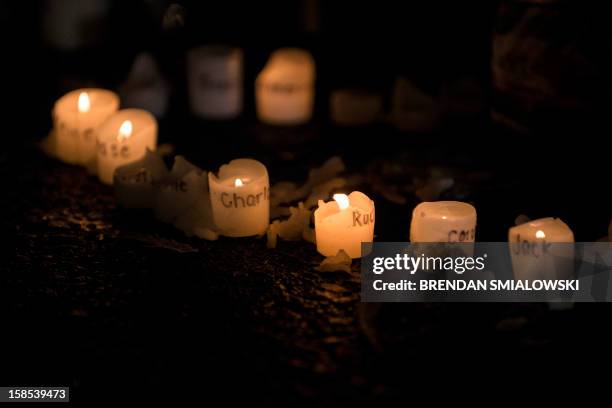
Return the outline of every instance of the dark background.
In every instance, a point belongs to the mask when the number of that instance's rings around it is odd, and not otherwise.
[[[341,274],[322,277],[312,269],[322,259],[306,243],[284,243],[276,252],[266,251],[260,240],[222,240],[212,243],[187,238],[145,214],[128,214],[115,207],[112,191],[78,169],[44,158],[33,145],[52,128],[50,113],[54,101],[69,90],[90,84],[114,89],[124,80],[137,53],[151,51],[172,88],[168,114],[160,120],[160,142],[169,142],[199,166],[210,170],[234,157],[255,156],[268,166],[272,182],[288,179],[304,180],[310,168],[339,153],[353,173],[365,173],[375,163],[386,163],[409,172],[441,166],[487,174],[486,181],[471,184],[465,199],[478,207],[478,240],[503,241],[517,214],[561,217],[573,229],[577,241],[594,241],[605,235],[610,218],[610,31],[606,10],[587,2],[568,1],[538,2],[396,2],[294,2],[186,1],[172,7],[165,1],[113,1],[106,20],[94,28],[90,45],[69,52],[50,46],[42,30],[45,2],[0,2],[4,107],[1,180],[7,187],[1,201],[3,230],[16,232],[16,257],[9,245],[3,266],[2,303],[7,311],[3,336],[8,351],[0,378],[5,385],[70,385],[75,401],[169,398],[224,398],[271,404],[340,406],[367,401],[402,401],[415,378],[438,380],[442,369],[452,373],[474,365],[509,372],[538,364],[546,374],[577,359],[559,358],[559,354],[582,355],[607,344],[607,305],[578,305],[570,311],[550,312],[546,305],[364,305],[351,296],[358,292],[358,282]],[[444,113],[435,131],[408,134],[383,123],[355,129],[336,128],[329,120],[327,101],[331,90],[349,86],[381,91],[388,109],[393,83],[398,74],[408,78],[437,99],[457,80],[469,77],[481,90],[482,108],[465,114]],[[284,45],[308,48],[317,60],[317,102],[313,122],[296,128],[269,127],[256,122],[252,84],[271,51]],[[243,116],[231,122],[210,122],[191,116],[188,109],[185,78],[185,53],[191,47],[208,43],[235,44],[245,51],[245,108]],[[528,38],[518,38],[529,49],[529,37],[553,44],[579,68],[545,56],[545,71],[558,78],[558,94],[548,95],[544,104],[536,96],[526,105],[497,90],[491,72],[495,33],[514,25],[529,11],[551,17],[542,26],[535,19]],[[406,240],[415,196],[405,206],[395,206],[376,197],[378,240]],[[498,109],[529,123],[526,133],[491,118],[490,111]],[[340,284],[345,290],[320,290],[328,284]],[[92,227],[74,227],[74,217]]]

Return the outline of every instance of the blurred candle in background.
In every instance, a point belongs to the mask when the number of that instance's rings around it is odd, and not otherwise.
[[[144,157],[147,149],[154,151],[157,145],[157,135],[158,127],[157,122],[152,114],[146,111],[138,109],[126,109],[116,112],[97,128],[96,132],[98,145],[97,156],[98,179],[107,184],[112,184],[115,170],[119,167],[139,160]]]
[[[191,109],[194,114],[203,118],[218,119],[231,119],[241,114],[243,107],[243,54],[240,48],[224,46],[214,46],[210,45],[189,50],[187,58],[187,70],[188,90]]]
[[[66,163],[88,165],[96,159],[96,141],[94,133],[96,127],[117,111],[119,104],[119,98],[115,93],[103,89],[87,88],[69,92],[60,98],[55,104],[52,115],[54,123],[55,153],[59,159]]]
[[[264,68],[258,76],[256,82],[256,109],[259,120],[265,123],[280,125],[290,125],[303,124],[311,119],[314,105],[315,65],[314,59],[310,53],[305,50],[297,48],[282,48],[273,52]]]
[[[330,101],[330,114],[333,122],[338,125],[343,126],[355,126],[371,124],[375,122],[381,118],[383,103],[381,95],[363,90],[355,89],[342,89],[331,92]]]
[[[163,77],[153,56],[148,53],[142,53],[137,55],[132,66],[129,74],[125,82],[120,85],[119,90],[123,107],[144,109],[152,113],[158,118],[162,118],[165,114],[167,110],[169,93],[169,85]]]
[[[468,203],[456,201],[436,201],[434,202],[423,202],[416,206],[413,211],[410,232],[410,242],[430,243],[451,243],[474,242],[477,217],[476,209]]]
[[[264,234],[269,224],[269,179],[266,167],[258,161],[251,159],[237,159],[221,166],[217,176],[209,171],[209,185],[212,210],[214,222],[221,235],[233,237],[244,237]]]
[[[509,229],[508,237],[514,274],[516,279],[565,279],[571,277],[573,270],[574,246],[573,248],[574,236],[572,230],[561,219],[549,217],[527,222]]]
[[[361,242],[373,242],[375,214],[374,202],[366,195],[358,191],[354,191],[348,195],[342,194],[334,194],[334,200],[326,203],[320,200],[314,214],[317,251],[327,257],[336,255],[340,250],[344,250],[351,258],[358,258],[362,257]]]
[[[65,51],[69,51],[93,45],[100,40],[101,32],[110,9],[110,0],[46,0],[44,4],[44,10],[42,21],[43,38],[54,48]]]

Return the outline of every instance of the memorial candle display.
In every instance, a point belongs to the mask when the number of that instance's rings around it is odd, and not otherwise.
[[[126,109],[118,111],[97,128],[96,133],[98,145],[97,164],[99,180],[107,184],[112,184],[115,170],[119,167],[139,160],[144,157],[147,149],[154,151],[157,145],[157,133],[158,129],[157,122],[152,114],[146,111],[137,109]]]
[[[60,98],[55,104],[53,109],[54,135],[55,144],[54,151],[58,158],[66,163],[87,165],[96,159],[96,141],[94,133],[96,127],[119,109],[119,98],[114,92],[102,89],[88,88],[71,91]]]
[[[572,230],[561,219],[549,217],[527,222],[509,229],[508,237],[514,275],[516,279],[565,279],[572,275],[574,251],[573,245],[574,237]]]
[[[434,202],[423,202],[416,206],[413,212],[410,233],[410,241],[425,243],[430,242],[435,243],[474,242],[475,238],[476,222],[477,218],[476,209],[468,203],[456,201],[438,201]]]
[[[372,242],[374,234],[375,211],[374,202],[366,195],[358,191],[354,191],[348,195],[335,193],[333,201],[327,202],[319,201],[318,206],[314,214],[317,251],[323,255],[328,257],[337,255],[340,250],[344,250],[351,258],[359,258],[363,255],[361,249],[361,242]]]
[[[236,117],[242,112],[243,100],[243,57],[241,48],[221,46],[203,46],[189,51],[187,58],[187,77],[189,89],[190,106],[193,113],[202,117],[216,119],[227,119]]]
[[[209,184],[211,204],[214,222],[221,235],[232,237],[244,237],[264,234],[269,224],[270,205],[269,198],[269,179],[266,167],[258,161],[251,159],[236,159],[227,164],[222,165],[218,172],[218,176],[209,171]]]
[[[277,125],[292,125],[301,124],[309,121],[312,115],[314,101],[315,63],[311,54],[304,50],[296,48],[281,48],[272,54],[266,65],[257,78],[255,91],[257,116],[262,122]]]

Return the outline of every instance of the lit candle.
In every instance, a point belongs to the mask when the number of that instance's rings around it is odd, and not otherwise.
[[[327,257],[337,255],[339,250],[343,250],[352,258],[358,258],[362,257],[361,242],[373,242],[375,211],[374,202],[366,195],[358,191],[354,191],[348,195],[342,194],[333,195],[334,200],[326,203],[320,200],[314,215],[316,242],[318,252]]]
[[[265,234],[269,224],[269,181],[267,169],[262,163],[251,159],[237,159],[221,166],[217,176],[209,171],[209,184],[211,204],[214,222],[222,235],[233,237],[241,237]]]
[[[416,206],[413,211],[410,232],[410,242],[428,242],[437,243],[442,242],[446,243],[453,242],[475,242],[476,221],[477,217],[476,210],[473,206],[465,202],[451,201],[437,201],[433,202],[423,202]]]
[[[266,65],[256,80],[256,107],[258,118],[265,123],[281,125],[290,125],[301,124],[309,121],[312,115],[314,100],[315,66],[314,60],[311,54],[304,50],[296,48],[281,48],[273,53]]]
[[[97,128],[96,132],[98,144],[97,163],[99,180],[107,184],[112,184],[115,170],[119,167],[139,160],[144,157],[147,149],[155,151],[157,143],[157,123],[153,115],[146,111],[137,109],[126,109],[118,111]]]
[[[115,93],[102,89],[79,89],[68,93],[61,97],[55,104],[53,110],[55,141],[55,152],[58,158],[66,163],[87,165],[96,160],[96,141],[94,133],[95,129],[111,115],[116,112],[119,106],[119,98]]]
[[[573,245],[567,245],[574,242],[574,236],[572,231],[561,219],[549,217],[527,222],[509,229],[508,236],[514,274],[516,279],[557,279],[566,278],[572,274],[573,258],[574,254]]]
[[[243,98],[242,91],[243,75],[243,57],[241,48],[218,46],[204,46],[189,51],[187,59],[187,75],[189,90],[190,105],[193,113],[201,117],[217,119],[226,119],[238,116],[242,112]]]

